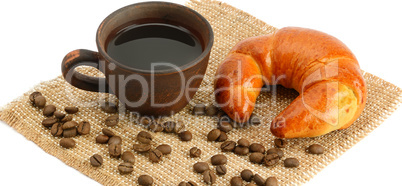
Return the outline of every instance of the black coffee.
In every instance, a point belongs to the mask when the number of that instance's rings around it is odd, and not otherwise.
[[[168,63],[180,67],[190,62],[198,57],[202,52],[203,48],[198,38],[187,29],[181,26],[162,23],[147,23],[143,24],[133,24],[122,29],[120,29],[109,37],[107,45],[107,51],[108,55],[117,61],[127,66],[145,70],[152,70],[151,64],[158,65],[153,68],[155,69],[169,69],[173,67],[169,66],[156,64],[159,63]]]

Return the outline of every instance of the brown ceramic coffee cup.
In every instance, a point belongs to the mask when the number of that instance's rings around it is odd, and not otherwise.
[[[98,52],[82,49],[75,50],[67,54],[62,62],[62,72],[66,81],[77,88],[89,91],[111,93],[116,95],[127,110],[144,115],[156,116],[171,115],[179,111],[188,104],[196,92],[201,83],[202,79],[207,67],[210,53],[214,39],[212,29],[207,20],[195,11],[187,7],[173,3],[163,2],[145,2],[130,5],[122,8],[114,12],[104,19],[97,30],[96,41]],[[186,26],[190,30],[197,31],[197,37],[203,44],[203,49],[201,54],[193,60],[182,66],[175,69],[153,70],[154,71],[138,69],[125,65],[110,57],[106,51],[107,41],[108,36],[117,28],[137,20],[152,20],[154,19],[162,20],[167,24],[173,22],[179,23]],[[75,68],[83,65],[96,67],[105,74],[105,78],[93,77],[82,74],[76,71]]]

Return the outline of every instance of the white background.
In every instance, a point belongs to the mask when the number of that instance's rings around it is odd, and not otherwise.
[[[61,74],[60,69],[60,63],[65,54],[73,49],[82,48],[96,50],[95,39],[96,30],[101,21],[110,13],[123,6],[137,2],[125,0],[119,1],[94,1],[72,0],[58,1],[28,0],[18,1],[0,1],[0,59],[1,63],[0,72],[1,89],[0,94],[0,105],[4,105],[30,89],[36,84],[53,78]],[[276,27],[294,26],[307,27],[323,31],[335,36],[347,44],[357,57],[363,69],[397,85],[402,88],[401,57],[402,30],[401,21],[402,16],[401,5],[398,1],[353,1],[347,0],[325,1],[259,1],[255,0],[239,1],[227,1],[231,4],[243,10]],[[378,128],[367,137],[322,171],[305,185],[401,185],[400,168],[402,164],[400,153],[402,124],[402,109],[400,108]],[[0,122],[0,185],[98,185],[98,183],[66,165],[57,159],[47,154],[33,143],[27,140],[3,122]],[[176,0],[177,3],[184,4],[185,0]]]

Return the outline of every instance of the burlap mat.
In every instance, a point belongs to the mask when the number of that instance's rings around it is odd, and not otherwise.
[[[91,105],[106,97],[115,98],[112,96],[79,90],[71,86],[60,77],[40,84],[14,101],[5,106],[0,112],[0,118],[28,139],[34,142],[46,152],[58,158],[63,162],[102,184],[109,185],[135,185],[139,174],[149,174],[154,178],[156,185],[176,185],[180,182],[192,180],[201,183],[202,175],[193,172],[192,165],[199,161],[210,161],[210,157],[221,152],[219,148],[220,142],[206,142],[206,135],[211,129],[216,128],[216,122],[209,117],[203,116],[196,117],[190,114],[191,105],[201,102],[208,104],[213,103],[213,76],[218,65],[235,43],[244,38],[257,35],[270,33],[276,29],[244,12],[226,4],[214,1],[191,1],[187,5],[202,14],[212,25],[215,36],[215,41],[206,75],[200,88],[192,102],[179,113],[170,118],[175,119],[184,119],[188,128],[193,134],[193,140],[189,142],[181,142],[175,134],[153,133],[157,144],[167,143],[171,145],[173,150],[172,154],[165,156],[161,163],[151,163],[145,155],[135,154],[136,158],[134,173],[127,175],[120,175],[117,170],[117,166],[123,161],[113,158],[109,158],[106,145],[95,144],[95,138],[105,126],[103,122],[108,115],[101,111],[98,104]],[[364,73],[368,89],[367,105],[361,116],[352,126],[345,130],[335,132],[316,138],[289,140],[289,146],[284,149],[285,157],[297,157],[300,161],[300,167],[291,169],[283,167],[282,162],[273,167],[269,167],[250,163],[247,156],[238,156],[231,153],[224,153],[228,158],[228,173],[218,178],[217,185],[228,185],[230,178],[234,176],[238,176],[241,170],[248,168],[266,178],[270,176],[276,176],[282,185],[292,185],[305,183],[326,166],[354,145],[382,123],[396,108],[401,101],[402,90],[394,85],[368,73]],[[60,111],[66,106],[80,104],[80,112],[73,117],[75,121],[87,120],[93,125],[89,135],[74,137],[78,145],[72,149],[64,149],[59,146],[59,139],[52,136],[49,130],[44,128],[40,123],[44,118],[40,110],[32,106],[28,101],[28,95],[34,91],[41,91],[46,98],[49,104],[54,104]],[[278,87],[277,96],[273,95],[269,92],[264,92],[259,96],[258,101],[263,106],[255,110],[256,114],[262,118],[263,125],[234,130],[228,134],[230,140],[235,140],[246,138],[253,142],[260,142],[267,148],[273,147],[273,137],[269,131],[270,120],[282,110],[297,96],[297,92]],[[112,128],[117,134],[123,138],[123,150],[132,150],[132,146],[135,142],[135,135],[144,128],[129,120],[129,114],[120,114],[121,120],[118,126]],[[303,150],[312,143],[318,143],[324,146],[326,150],[325,154],[317,156],[308,154]],[[99,168],[92,167],[89,163],[89,157],[95,153],[102,155],[105,163]],[[203,151],[201,158],[190,158],[188,154],[189,149],[196,146]],[[82,68],[81,71],[94,75],[99,75],[99,71],[89,68]]]

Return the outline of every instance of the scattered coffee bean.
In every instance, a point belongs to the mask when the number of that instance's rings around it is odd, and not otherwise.
[[[54,117],[50,118],[47,118],[42,121],[42,125],[45,127],[52,127],[54,123],[55,124],[57,122],[57,118],[52,118]]]
[[[279,160],[280,159],[278,155],[279,154],[274,153],[273,154],[269,154],[264,157],[264,161],[263,159],[265,165],[268,166],[272,166],[276,164]]]
[[[253,114],[250,116],[249,123],[252,125],[257,125],[261,124],[261,122],[258,116],[257,116]]]
[[[265,186],[278,186],[278,179],[277,181],[276,177],[268,177],[265,183]]]
[[[76,107],[65,107],[65,112],[69,114],[74,114],[78,112],[80,110]]]
[[[214,165],[222,165],[227,163],[227,157],[225,155],[221,154],[218,154],[211,157],[211,164]]]
[[[284,166],[289,168],[298,167],[299,165],[299,161],[295,158],[286,158],[284,161]]]
[[[171,133],[173,133],[176,126],[176,123],[172,121],[166,121],[168,122],[164,122],[162,125],[163,129],[164,127],[164,132]]]
[[[138,119],[140,120],[138,120],[140,124],[141,124],[147,127],[154,122],[152,120],[150,117],[145,116],[140,118]]]
[[[109,137],[111,137],[115,136],[114,132],[112,130],[105,128],[103,128],[102,131],[103,134]]]
[[[223,165],[219,165],[217,166],[216,167],[216,173],[219,175],[225,175],[227,172],[227,170],[225,166]]]
[[[282,158],[284,156],[284,152],[280,149],[276,148],[272,148],[267,151],[267,155],[270,154],[274,154],[274,153],[278,154],[279,158]]]
[[[60,146],[61,146],[68,149],[71,148],[75,147],[76,144],[74,140],[72,139],[66,138],[64,138],[60,140]]]
[[[164,144],[160,145],[156,148],[158,150],[164,155],[170,154],[172,150],[170,145]]]
[[[43,96],[42,95],[41,93],[36,91],[36,92],[31,93],[29,97],[29,99],[34,105],[35,98],[39,96]]]
[[[215,183],[217,178],[216,175],[212,172],[214,171],[208,170],[207,170],[202,173],[203,175],[203,179],[205,183],[209,184],[213,184]]]
[[[250,146],[250,142],[246,139],[242,138],[238,140],[237,144],[242,147],[249,147]]]
[[[308,147],[308,152],[311,154],[322,154],[324,153],[324,149],[321,145],[317,144],[314,144]]]
[[[105,123],[107,126],[112,127],[117,125],[119,121],[119,116],[117,115],[112,115],[114,116],[110,116],[106,118]]]
[[[34,100],[34,106],[35,106],[39,108],[44,108],[46,104],[46,100],[44,96],[36,96]]]
[[[74,121],[69,121],[63,124],[63,130],[74,128],[78,126],[78,123]]]
[[[122,160],[125,162],[127,162],[133,164],[135,163],[135,158],[133,153],[129,151],[125,151],[121,156]]]
[[[177,185],[180,186],[192,186],[187,182],[183,182],[185,181],[181,182]]]
[[[101,108],[104,112],[109,113],[116,113],[118,111],[117,107],[114,103],[108,102],[102,102],[101,104]]]
[[[255,153],[251,153],[249,157],[250,161],[254,163],[261,164],[263,162],[264,158],[264,154],[263,154],[259,152],[253,152]]]
[[[151,134],[145,131],[142,131],[138,133],[137,136],[137,141],[141,142],[139,143],[150,144],[153,138]]]
[[[197,186],[197,184],[195,182],[191,181],[187,182],[191,185],[188,186]]]
[[[121,145],[119,144],[110,144],[108,147],[110,156],[112,157],[116,157],[116,158],[120,157],[122,149],[121,150]]]
[[[249,183],[244,186],[257,186],[257,185],[253,183]]]
[[[101,166],[103,163],[103,159],[100,155],[96,154],[94,154],[94,155],[90,157],[90,162],[92,166],[97,167]]]
[[[60,123],[57,123],[53,124],[53,125],[51,129],[51,134],[56,137],[56,136],[58,137],[62,135],[63,133],[62,124]]]
[[[153,132],[159,132],[163,131],[163,126],[160,124],[156,123],[152,123],[149,127],[149,130]]]
[[[66,116],[65,113],[64,113],[60,111],[56,111],[53,113],[56,118],[61,120],[62,119]]]
[[[189,131],[185,131],[180,133],[179,132],[179,136],[181,140],[182,141],[191,141],[192,139],[192,133]]]
[[[109,137],[105,135],[98,135],[96,138],[96,143],[104,144],[108,143]]]
[[[195,158],[196,157],[200,157],[202,152],[201,150],[196,147],[194,147],[190,149],[190,157]]]
[[[63,124],[64,123],[70,121],[72,121],[73,117],[71,115],[67,115],[60,120]]]
[[[243,156],[248,154],[249,152],[249,148],[247,147],[240,146],[236,146],[234,150],[234,153],[238,155],[242,155]]]
[[[218,112],[219,110],[215,105],[211,105],[207,107],[206,106],[205,113],[207,116],[215,116]]]
[[[157,163],[161,161],[163,153],[162,155],[162,152],[156,149],[152,150],[149,152],[149,158],[152,162]]]
[[[218,123],[218,129],[224,132],[226,132],[226,133],[231,131],[232,129],[233,131],[233,128],[231,124],[229,124],[231,123],[226,121],[222,121]]]
[[[108,145],[115,144],[122,144],[122,138],[118,136],[114,136],[110,137],[108,141]]]
[[[207,140],[210,141],[214,141],[218,139],[221,133],[222,132],[218,129],[214,129],[210,131],[207,136]]]
[[[75,137],[77,134],[77,129],[75,128],[72,128],[68,129],[63,129],[63,137],[68,138]]]
[[[230,185],[233,186],[242,186],[243,181],[242,181],[241,177],[237,176],[233,177],[232,177],[230,181]]]
[[[217,140],[215,141],[220,142],[222,142],[227,140],[228,138],[227,134],[225,132],[221,131],[221,133]]]
[[[254,175],[252,171],[248,169],[244,169],[241,173],[241,178],[246,181],[249,182],[251,182],[253,179]]]
[[[225,141],[227,142],[222,143],[220,148],[222,148],[220,149],[224,152],[230,152],[234,150],[236,146],[236,142],[232,141]]]
[[[193,167],[194,171],[198,173],[203,173],[205,171],[210,169],[208,163],[204,162],[198,162],[194,164]]]
[[[43,110],[43,115],[46,116],[52,116],[56,110],[56,107],[53,105],[46,105]]]
[[[175,130],[174,128],[174,133],[178,134],[184,131],[185,131],[185,126],[184,122],[180,121],[178,121],[177,123],[176,121]]]
[[[124,162],[120,164],[119,163],[118,169],[121,174],[127,174],[133,172],[134,168],[133,170],[133,164],[128,162]]]
[[[153,178],[151,176],[147,175],[142,175],[138,177],[138,184],[142,186],[151,186],[153,183]]]
[[[147,144],[134,144],[133,147],[134,151],[141,152],[147,152],[151,149],[151,145]]]
[[[78,134],[83,135],[89,134],[90,133],[90,129],[91,127],[89,122],[85,121],[81,121],[78,125],[77,130]]]
[[[286,145],[287,143],[288,142],[282,139],[278,138],[274,140],[274,143],[276,147],[280,148],[284,148]]]
[[[259,175],[257,174],[255,174],[253,178],[254,182],[259,186],[264,186],[265,185],[265,181],[267,181]]]
[[[258,143],[252,143],[249,147],[250,152],[259,152],[264,154],[265,152],[265,147],[262,145]]]
[[[192,115],[204,115],[205,113],[205,105],[203,104],[196,104],[193,109],[192,113],[194,114]]]

